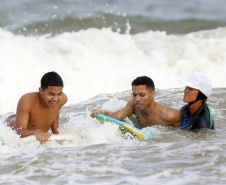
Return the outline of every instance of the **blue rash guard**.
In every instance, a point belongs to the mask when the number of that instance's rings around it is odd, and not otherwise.
[[[189,105],[187,104],[182,107],[180,111],[183,115],[184,116],[180,126],[183,128],[191,129],[192,130],[196,129],[207,128],[214,129],[214,120],[210,109],[207,105],[197,117],[193,126],[192,127],[191,122],[193,118],[197,113],[197,112],[190,114],[189,107]]]

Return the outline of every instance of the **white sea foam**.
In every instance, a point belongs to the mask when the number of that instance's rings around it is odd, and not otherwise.
[[[65,84],[64,92],[68,95],[69,100],[67,104],[73,104],[87,99],[101,93],[119,92],[130,89],[132,80],[138,76],[143,75],[151,76],[155,83],[157,89],[166,89],[176,87],[184,87],[176,80],[186,78],[190,75],[196,73],[202,73],[207,75],[212,81],[214,87],[226,87],[225,77],[226,69],[226,28],[220,28],[213,30],[196,32],[185,35],[168,35],[164,32],[155,32],[151,31],[134,35],[116,33],[108,29],[97,29],[91,29],[70,33],[64,33],[55,37],[43,36],[39,37],[15,35],[7,31],[0,29],[0,86],[1,90],[0,103],[0,115],[10,112],[15,112],[17,103],[19,99],[23,94],[28,92],[37,91],[40,85],[40,80],[43,74],[49,71],[57,71],[62,77]]]

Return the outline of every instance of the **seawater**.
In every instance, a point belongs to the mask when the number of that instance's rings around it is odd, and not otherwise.
[[[225,80],[226,66],[226,53],[225,2],[220,0],[214,1],[187,1],[182,3],[175,0],[170,3],[164,0],[140,3],[140,1],[95,1],[89,2],[68,0],[64,2],[46,0],[41,3],[37,1],[27,2],[4,1],[0,9],[0,85],[1,89],[0,104],[0,184],[176,184],[225,184],[226,180],[225,156],[226,144],[225,119],[226,84]],[[123,107],[131,97],[131,81],[138,76],[145,75],[149,76],[155,81],[156,93],[155,101],[164,105],[179,109],[184,105],[183,98],[184,87],[177,80],[184,79],[195,73],[203,73],[211,79],[213,84],[213,93],[207,102],[211,108],[214,116],[216,130],[202,130],[198,132],[189,132],[178,128],[157,126],[145,128],[146,132],[156,135],[153,139],[142,139],[134,138],[127,134],[122,134],[116,126],[109,123],[103,125],[89,116],[93,108],[101,108],[111,111],[115,111]],[[29,143],[23,143],[14,131],[2,124],[8,115],[15,113],[18,100],[24,93],[37,91],[40,85],[40,79],[44,73],[54,70],[59,73],[64,81],[64,91],[68,97],[68,102],[62,109],[60,113],[60,133],[74,135],[76,139],[73,143],[68,141],[60,142],[53,141],[44,143],[35,142]],[[124,120],[132,124],[133,116]]]
[[[224,184],[226,179],[225,156],[226,143],[225,124],[226,123],[225,114],[226,88],[215,88],[212,96],[208,101],[214,116],[216,130],[202,130],[198,132],[191,132],[177,128],[157,126],[145,128],[144,131],[155,135],[155,138],[145,139],[134,138],[128,134],[122,134],[116,126],[110,123],[101,124],[95,119],[89,117],[90,111],[94,108],[102,108],[112,111],[122,108],[131,97],[131,90],[118,93],[100,94],[86,101],[64,107],[61,112],[60,121],[60,133],[65,134],[72,134],[77,139],[73,142],[66,141],[60,142],[53,141],[40,144],[39,142],[23,143],[17,134],[9,128],[2,124],[0,126],[0,144],[1,156],[0,183],[37,184],[143,184]],[[184,105],[182,99],[183,93],[183,89],[171,89],[167,90],[157,90],[156,101],[167,106],[178,108]],[[132,123],[128,117],[125,121]]]

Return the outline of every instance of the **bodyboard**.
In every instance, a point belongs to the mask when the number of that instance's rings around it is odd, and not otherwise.
[[[96,118],[102,123],[106,122],[104,121],[110,122],[114,124],[115,124],[119,125],[119,129],[124,132],[129,132],[138,137],[145,138],[149,138],[154,137],[154,136],[143,131],[125,122],[120,121],[109,117],[101,114],[96,114]]]

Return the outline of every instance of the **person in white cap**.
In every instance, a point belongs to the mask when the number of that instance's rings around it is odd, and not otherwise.
[[[184,105],[181,109],[180,111],[183,115],[184,116],[180,126],[184,128],[193,130],[196,129],[207,128],[214,129],[214,120],[210,109],[206,103],[208,97],[211,95],[212,91],[212,84],[209,78],[204,75],[200,74],[196,74],[189,77],[188,80],[179,80],[182,84],[186,85],[184,92],[184,96],[183,101],[188,104]]]

